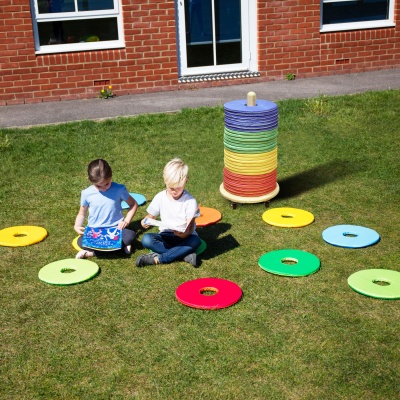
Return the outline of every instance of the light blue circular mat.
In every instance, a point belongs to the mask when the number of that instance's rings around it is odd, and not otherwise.
[[[142,194],[134,193],[130,192],[132,193],[129,193],[136,201],[138,204],[138,206],[140,206],[146,203],[146,198]],[[123,210],[124,209],[128,209],[129,207],[129,205],[124,201],[123,200],[121,204]]]
[[[328,243],[332,245],[340,247],[353,248],[359,248],[366,247],[372,245],[376,243],[380,240],[380,236],[377,232],[372,229],[360,226],[354,225],[337,225],[325,229],[322,233],[322,238]]]

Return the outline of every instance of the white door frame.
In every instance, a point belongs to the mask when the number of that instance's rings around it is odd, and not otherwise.
[[[206,74],[241,71],[257,71],[257,5],[255,0],[241,0],[241,16],[242,38],[242,63],[188,68],[187,64],[186,41],[185,6],[183,0],[176,0],[178,27],[179,64],[179,76],[185,76]]]

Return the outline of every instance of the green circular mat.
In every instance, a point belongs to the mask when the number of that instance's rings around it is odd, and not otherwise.
[[[86,281],[96,276],[99,271],[99,268],[97,264],[86,259],[64,259],[46,265],[40,270],[38,275],[40,280],[47,283],[55,285],[72,285]]]
[[[366,270],[362,270],[352,274],[348,279],[348,284],[354,291],[370,297],[382,299],[400,299],[400,272],[392,270],[382,269],[368,269]]]
[[[279,275],[295,277],[307,276],[316,272],[320,267],[320,260],[314,255],[305,251],[288,249],[279,250],[270,252],[260,257],[258,264],[262,269],[268,272]]]
[[[199,255],[205,251],[207,247],[207,245],[205,241],[201,239],[200,238],[201,242],[201,243],[199,247],[197,248],[196,253],[198,255]]]
[[[224,144],[225,148],[234,152],[241,153],[263,153],[268,152],[274,150],[277,146],[276,141],[272,141],[268,143],[260,143],[252,142],[247,143],[237,142],[231,141],[224,139]]]
[[[225,126],[224,131],[236,136],[244,136],[242,137],[250,136],[255,137],[257,136],[262,137],[266,136],[270,134],[273,134],[278,132],[278,128],[276,128],[269,130],[252,132],[236,131],[229,128]]]
[[[263,141],[276,140],[277,138],[278,132],[276,131],[272,131],[268,133],[260,135],[250,134],[242,135],[244,134],[234,134],[230,132],[225,130],[224,133],[224,137],[232,140],[241,141]]]

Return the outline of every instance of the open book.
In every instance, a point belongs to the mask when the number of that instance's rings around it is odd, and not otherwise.
[[[162,227],[163,229],[167,229],[180,232],[185,232],[187,225],[185,224],[180,226],[176,226],[174,227],[165,225],[162,221],[161,221],[146,217],[143,221],[144,224],[147,225]]]
[[[113,251],[121,249],[122,245],[122,231],[117,228],[94,228],[86,226],[83,236],[82,241],[82,246],[96,250],[107,251]]]

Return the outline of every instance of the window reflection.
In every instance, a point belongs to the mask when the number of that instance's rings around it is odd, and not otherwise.
[[[188,68],[218,65],[240,63],[242,62],[241,45],[241,11],[240,0],[204,0],[185,0],[186,47],[187,59],[187,64]]]
[[[114,7],[113,0],[79,0],[78,3],[78,10],[81,11],[89,11],[100,10],[113,9]]]
[[[93,11],[114,9],[114,0],[77,0],[77,11],[75,8],[75,0],[38,0],[38,6],[39,14],[52,13],[60,13],[80,11]]]
[[[365,0],[363,1],[349,1],[325,3],[323,5],[323,24],[333,24],[369,21],[384,20],[388,18],[389,8],[389,0]]]
[[[62,25],[55,30],[55,22],[42,22],[38,24],[40,46],[70,43],[78,43],[103,41],[118,40],[118,35],[117,18],[103,18],[101,19],[92,19],[69,21],[61,21]]]

